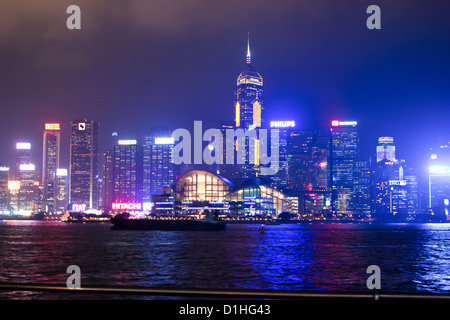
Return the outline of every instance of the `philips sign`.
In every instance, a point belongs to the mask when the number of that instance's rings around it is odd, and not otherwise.
[[[271,121],[270,123],[270,127],[273,128],[284,128],[295,127],[295,121]]]

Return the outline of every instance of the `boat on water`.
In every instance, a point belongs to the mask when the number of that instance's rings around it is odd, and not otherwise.
[[[212,217],[206,217],[205,219],[187,218],[162,218],[150,217],[135,219],[125,216],[119,215],[110,219],[114,230],[152,230],[175,231],[185,231],[189,230],[198,231],[220,231],[225,230],[226,224],[224,221],[220,221]]]
[[[101,223],[108,222],[109,218],[110,217],[105,215],[85,214],[81,212],[67,212],[60,218],[61,222],[68,223]]]

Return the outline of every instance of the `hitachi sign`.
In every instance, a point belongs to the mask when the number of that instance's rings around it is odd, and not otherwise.
[[[139,211],[143,208],[142,207],[141,203],[112,203],[112,210],[126,210],[135,211]]]

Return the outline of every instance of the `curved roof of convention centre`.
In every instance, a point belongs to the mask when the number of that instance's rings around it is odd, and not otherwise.
[[[177,191],[181,191],[181,187],[180,183],[189,177],[197,175],[207,175],[216,177],[220,179],[226,185],[227,185],[230,190],[230,191],[234,191],[236,187],[235,183],[229,179],[220,175],[212,173],[207,171],[201,170],[191,170],[182,175],[179,179],[177,183]]]
[[[200,175],[207,175],[214,176],[218,178],[222,181],[229,187],[230,191],[236,191],[243,188],[247,187],[256,186],[269,186],[273,181],[272,179],[265,177],[253,177],[245,179],[239,180],[230,179],[219,174],[218,174],[203,170],[191,170],[182,175],[179,179],[177,183],[177,190],[180,191],[182,186],[179,183],[187,178],[191,176]]]

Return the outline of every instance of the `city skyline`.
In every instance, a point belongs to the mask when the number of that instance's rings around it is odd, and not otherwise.
[[[248,32],[251,40],[252,62],[264,77],[266,119],[292,119],[303,129],[327,128],[332,119],[356,119],[361,127],[361,139],[366,153],[371,152],[379,136],[395,137],[399,157],[416,161],[415,167],[421,166],[420,157],[431,147],[448,142],[450,134],[443,115],[450,102],[448,91],[449,42],[445,32],[449,23],[442,7],[448,7],[448,3],[437,1],[428,4],[378,1],[382,12],[382,30],[369,30],[364,26],[367,17],[365,4],[355,4],[352,9],[326,1],[320,4],[302,3],[287,0],[277,5],[231,2],[226,5],[210,4],[199,0],[197,4],[209,13],[200,17],[190,8],[175,0],[158,11],[162,18],[155,17],[152,5],[137,0],[128,5],[118,3],[92,5],[85,1],[78,2],[82,12],[82,30],[72,32],[65,27],[65,5],[46,0],[40,8],[4,2],[0,19],[2,52],[1,66],[5,73],[0,91],[4,116],[10,119],[4,126],[0,142],[1,150],[12,150],[16,140],[30,140],[34,147],[41,145],[40,128],[44,122],[61,123],[61,139],[67,139],[69,122],[78,118],[92,119],[101,123],[100,137],[101,153],[108,149],[111,133],[117,130],[123,139],[140,137],[135,128],[146,129],[153,125],[164,124],[187,128],[195,119],[212,123],[216,120],[234,119],[233,90],[235,80],[245,63]],[[63,144],[61,152],[62,163],[68,162],[68,146]],[[237,22],[231,27],[227,20],[232,18]],[[116,14],[121,8],[123,16]],[[19,21],[16,16],[26,17]]]
[[[116,0],[112,1],[0,0],[0,246],[0,300],[154,300],[153,314],[161,307],[167,316],[270,315],[279,318],[279,312],[300,313],[298,301],[337,302],[370,300],[374,311],[381,300],[413,302],[450,299],[450,40],[450,1],[367,0],[273,1],[249,0]],[[360,309],[343,307],[345,315]],[[292,299],[292,312],[284,304]],[[170,299],[170,306],[157,302]]]

